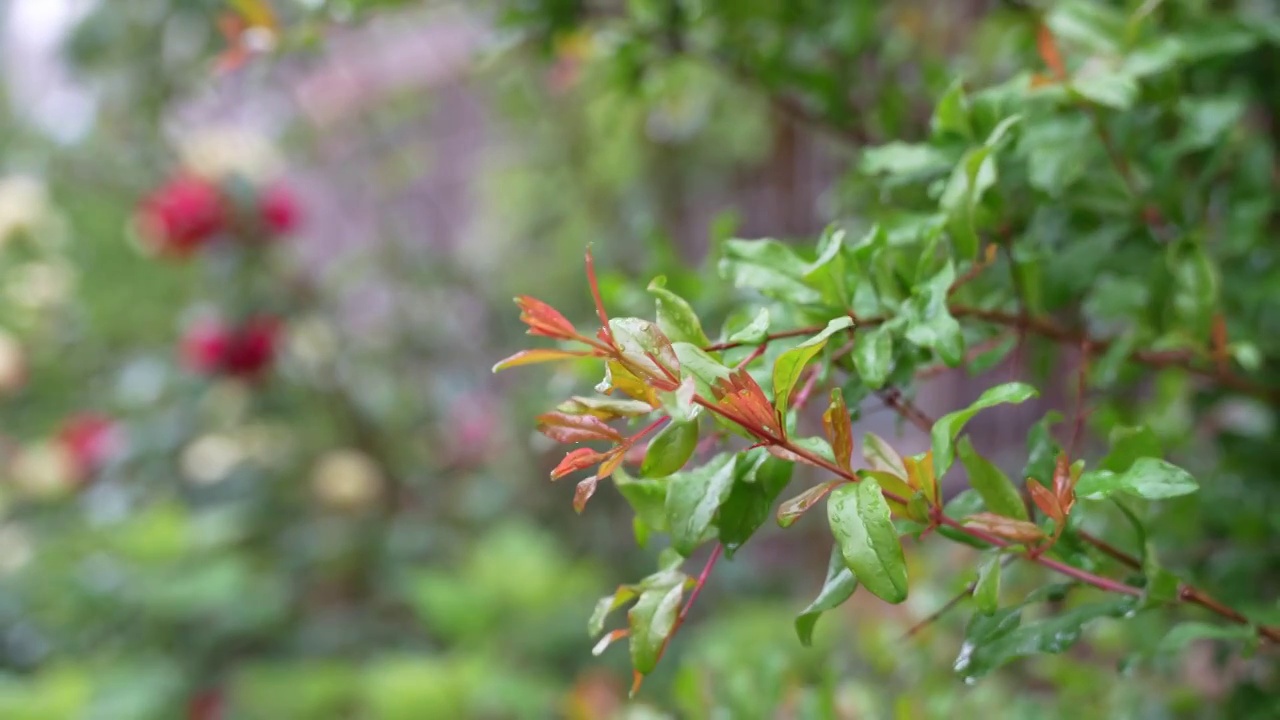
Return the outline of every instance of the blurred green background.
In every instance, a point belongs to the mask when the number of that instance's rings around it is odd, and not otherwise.
[[[861,596],[820,620],[814,648],[800,646],[791,624],[822,584],[830,542],[820,522],[767,533],[719,569],[693,616],[634,703],[624,648],[593,657],[585,623],[597,598],[651,571],[659,548],[636,548],[626,503],[605,489],[582,517],[571,511],[572,484],[547,482],[558,451],[533,431],[533,416],[597,381],[590,368],[489,373],[494,361],[527,345],[511,296],[533,294],[578,320],[590,314],[581,253],[593,243],[608,304],[620,315],[652,312],[645,286],[655,275],[719,322],[735,298],[714,276],[715,244],[731,236],[812,239],[855,193],[850,145],[919,135],[954,72],[998,79],[1028,40],[1013,30],[1017,2],[582,3],[564,0],[463,3],[349,0],[0,0],[0,383],[5,479],[0,526],[0,717],[9,720],[572,718],[1228,717],[1235,695],[1266,692],[1219,668],[1212,650],[1151,661],[1159,632],[1100,623],[1084,649],[1011,666],[973,685],[952,674],[962,620],[948,617],[906,643],[900,636],[969,582],[949,571],[963,549],[912,549],[912,598],[897,608]],[[297,228],[252,250],[212,250],[184,260],[155,254],[137,218],[146,198],[180,174],[202,175],[252,206],[271,187],[285,187],[297,212]],[[259,379],[193,372],[180,348],[202,320],[265,312],[282,319],[272,363]],[[656,17],[678,5],[722,13],[726,38],[737,32],[777,62],[762,73],[751,55],[689,57],[610,30],[609,16]],[[72,471],[67,428],[99,417],[110,448],[87,476]],[[771,89],[794,87],[829,123],[804,123]],[[963,390],[964,379],[937,383],[921,403],[941,408]],[[856,80],[863,103],[855,109],[826,102]],[[864,421],[886,436],[898,432],[891,414],[869,414]],[[602,21],[594,32],[575,28],[584,13]],[[997,445],[1008,428],[985,427]]]

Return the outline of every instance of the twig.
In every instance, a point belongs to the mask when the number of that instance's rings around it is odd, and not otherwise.
[[[903,634],[902,639],[909,639],[922,631],[928,626],[939,620],[967,597],[972,595],[978,585],[976,580],[967,585],[963,590],[952,597],[949,601],[929,615],[913,625]],[[1012,562],[1015,556],[1005,555],[999,560],[1002,568]]]

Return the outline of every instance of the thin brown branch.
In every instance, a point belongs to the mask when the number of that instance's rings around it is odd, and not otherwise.
[[[902,636],[903,640],[913,637],[930,625],[936,622],[957,606],[967,597],[971,596],[977,587],[977,580],[971,582],[961,591],[952,597],[949,601],[929,615],[910,627]],[[1015,557],[1011,555],[1005,555],[1000,560],[1001,568],[1006,567]]]

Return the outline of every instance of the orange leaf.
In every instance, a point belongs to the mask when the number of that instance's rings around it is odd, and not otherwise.
[[[1027,484],[1032,500],[1041,511],[1057,523],[1061,523],[1065,516],[1057,497],[1050,491],[1033,478],[1028,478]]]
[[[777,523],[783,527],[789,527],[797,519],[830,493],[842,480],[833,480],[814,486],[797,496],[783,502],[779,506],[777,512]]]
[[[1037,46],[1042,59],[1055,77],[1060,80],[1065,79],[1067,75],[1066,68],[1059,48],[1053,35],[1046,25],[1041,24],[1038,30],[1037,39]]]
[[[571,323],[559,312],[545,303],[529,296],[520,296],[514,299],[521,310],[520,320],[529,326],[528,334],[542,336],[564,340],[570,340],[580,337]]]
[[[1030,522],[1002,516],[993,513],[983,512],[971,516],[965,519],[964,524],[1013,542],[1024,543],[1032,542],[1043,538],[1044,534],[1039,527]]]
[[[917,458],[913,457],[902,458],[907,471],[907,482],[913,488],[923,493],[935,505],[940,504],[937,478],[934,471],[932,457],[932,449]]]
[[[598,477],[602,479],[611,476],[614,471],[620,466],[626,456],[625,452],[620,451],[620,449],[615,449],[600,466],[597,473]]]
[[[656,391],[619,362],[611,360],[606,363],[606,375],[605,380],[596,386],[596,390],[608,396],[615,390],[619,390],[631,398],[645,402],[654,407],[658,406],[660,402]]]
[[[551,349],[531,349],[520,351],[494,365],[492,369],[495,373],[505,369],[518,366],[587,356],[587,352],[557,350]]]
[[[840,388],[834,388],[831,394],[831,403],[823,415],[823,425],[834,452],[837,463],[845,470],[851,470],[851,458],[853,451],[853,443],[851,419]]]
[[[588,468],[606,459],[607,453],[598,452],[589,448],[578,448],[567,453],[558,465],[552,470],[551,475],[552,480],[557,480],[571,473]]]
[[[741,369],[717,381],[712,388],[712,392],[719,405],[732,412],[743,424],[745,428],[765,440],[784,437],[783,427],[774,408],[752,376],[745,369]]]
[[[1059,453],[1055,466],[1053,481],[1053,491],[1064,518],[1069,514],[1075,500],[1074,483],[1068,458],[1066,453]]]
[[[585,506],[596,490],[599,480],[598,476],[591,476],[579,482],[575,490],[573,505],[576,512],[580,514],[585,508]]]
[[[624,438],[619,432],[596,417],[589,415],[568,415],[557,411],[537,416],[538,429],[546,436],[561,443],[572,443],[599,440],[622,442]]]

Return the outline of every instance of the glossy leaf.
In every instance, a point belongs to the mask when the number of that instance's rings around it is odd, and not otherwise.
[[[692,456],[698,442],[699,432],[699,424],[696,418],[691,420],[676,422],[670,422],[653,437],[645,453],[641,466],[641,475],[645,477],[665,477],[679,470]]]
[[[617,430],[611,427],[598,418],[590,415],[570,415],[558,412],[544,414],[537,417],[538,430],[553,440],[563,443],[573,443],[595,441],[621,442],[624,438]]]
[[[620,351],[629,364],[654,378],[664,378],[668,372],[678,375],[680,370],[680,363],[671,342],[656,324],[637,318],[614,318],[609,321],[609,328]]]
[[[774,405],[781,412],[785,412],[789,407],[788,402],[791,394],[799,380],[806,365],[824,348],[827,341],[832,335],[853,326],[853,320],[845,315],[830,321],[820,333],[780,355],[774,365],[773,374]]]
[[[853,447],[852,427],[850,415],[846,406],[840,388],[834,388],[831,393],[831,401],[822,418],[824,427],[838,465],[846,470],[850,470]]]
[[[1020,626],[1021,611],[1017,609],[1001,616],[1001,611],[992,616],[1001,620],[1005,630],[982,637],[974,633],[977,617],[970,623],[970,627],[955,663],[955,670],[964,677],[976,678],[1019,658],[1037,654],[1060,654],[1076,643],[1087,625],[1101,618],[1124,616],[1134,608],[1134,599],[1129,596],[1071,608],[1039,621]]]
[[[755,290],[775,299],[800,304],[817,304],[822,298],[820,292],[807,284],[804,279],[808,269],[808,263],[795,254],[792,248],[775,240],[735,240],[724,242],[723,255],[719,265],[721,276],[733,283],[735,287]]]
[[[835,489],[828,500],[828,520],[846,565],[868,591],[890,603],[901,603],[908,596],[908,581],[905,560],[899,537],[890,517],[890,508],[882,495],[880,486],[873,478],[867,477],[856,483],[846,483]]]
[[[1036,525],[1030,522],[984,512],[971,515],[964,520],[964,524],[1000,538],[1017,543],[1025,544],[1037,541],[1044,537],[1043,531]]]
[[[739,459],[736,478],[729,496],[721,506],[717,523],[719,530],[719,538],[726,556],[730,558],[770,517],[774,504],[791,479],[794,464],[777,459],[762,450],[758,449]]]
[[[668,488],[665,504],[665,511],[672,538],[672,546],[686,558],[704,538],[718,510],[728,497],[733,485],[737,456],[725,453],[717,456],[704,466],[670,476],[666,481]]]
[[[938,419],[931,431],[934,464],[937,475],[942,476],[951,466],[953,459],[953,442],[966,423],[980,411],[1001,404],[1019,404],[1037,396],[1038,392],[1032,387],[1024,383],[1014,382],[996,386],[988,389],[971,405],[964,409],[949,413]]]
[[[576,487],[573,502],[573,506],[576,513],[582,513],[587,503],[595,492],[600,478],[596,476],[591,476],[580,481]]]
[[[782,528],[787,528],[821,500],[837,486],[845,481],[839,480],[832,480],[811,487],[800,494],[785,501],[780,505],[777,511],[777,522]]]
[[[647,403],[641,401],[617,398],[574,396],[557,406],[557,411],[568,414],[589,414],[606,421],[623,417],[635,417],[651,413],[655,408]]]
[[[492,369],[494,373],[510,368],[524,365],[572,359],[578,359],[588,354],[582,351],[569,351],[549,349],[531,349],[520,351],[495,364]]]
[[[729,342],[748,344],[756,344],[764,341],[769,331],[770,325],[770,314],[768,308],[761,308],[749,323],[744,327],[731,335],[727,338]]]
[[[1016,487],[1000,469],[977,453],[968,437],[963,437],[957,445],[958,454],[968,477],[969,485],[981,496],[986,507],[995,514],[1022,520],[1027,520],[1026,507]]]
[[[873,469],[883,471],[905,479],[907,474],[906,468],[902,458],[886,441],[873,433],[868,432],[863,437],[863,450],[864,458]]]
[[[695,387],[698,393],[710,397],[712,386],[722,379],[727,379],[733,371],[697,346],[689,343],[679,342],[673,344],[673,348],[681,364],[682,372],[695,380]]]
[[[665,506],[668,486],[668,479],[633,478],[620,468],[613,473],[614,485],[646,527],[659,532],[668,532]]]
[[[1198,484],[1185,470],[1162,459],[1144,457],[1138,459],[1125,471],[1118,473],[1107,470],[1097,470],[1083,473],[1075,488],[1078,496],[1092,500],[1103,499],[1119,491],[1147,499],[1163,499],[1189,494],[1198,490]]]
[[[657,324],[664,334],[673,342],[686,342],[699,346],[705,346],[711,343],[702,328],[699,318],[687,301],[669,290],[665,286],[665,277],[654,278],[648,287],[648,291],[655,296],[657,304]]]
[[[588,622],[588,634],[593,637],[603,632],[604,624],[609,614],[626,604],[637,596],[637,591],[630,585],[621,585],[613,594],[603,597],[598,601]]]
[[[826,577],[818,596],[795,618],[795,629],[801,643],[806,646],[810,646],[815,625],[822,613],[836,608],[850,598],[856,590],[858,583],[857,579],[845,564],[842,554],[838,546],[833,546],[830,556]]]
[[[630,636],[631,659],[634,670],[642,675],[650,673],[655,667],[668,637],[674,628],[683,595],[683,583],[679,582],[672,585],[655,587],[644,591],[628,613]]]
[[[888,377],[893,362],[893,340],[890,328],[886,324],[867,331],[861,331],[856,334],[853,355],[854,365],[859,376],[868,387],[875,389],[882,388]]]
[[[1145,457],[1159,458],[1162,454],[1161,444],[1154,431],[1149,426],[1127,427],[1115,427],[1110,434],[1111,452],[1099,463],[1100,469],[1116,472],[1125,472],[1139,459]]]
[[[914,345],[934,352],[948,365],[954,367],[964,360],[964,340],[959,322],[951,315],[947,302],[948,292],[955,280],[954,264],[949,260],[941,270],[926,282],[916,287],[903,315],[906,321],[905,339]]]
[[[980,567],[977,580],[974,586],[973,597],[976,606],[980,612],[989,615],[993,614],[998,608],[1000,588],[1001,568],[1000,556],[992,554]]]

